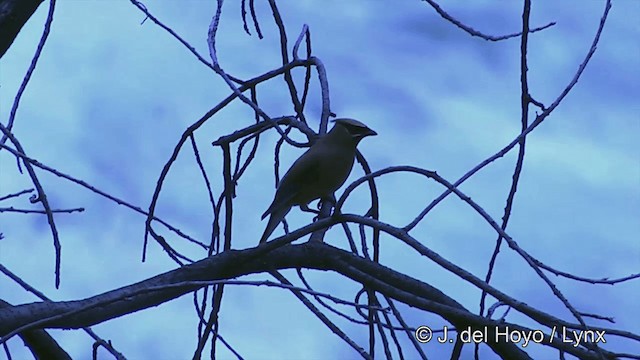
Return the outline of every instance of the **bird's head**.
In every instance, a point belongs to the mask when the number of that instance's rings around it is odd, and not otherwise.
[[[354,119],[344,118],[334,119],[335,125],[332,131],[339,129],[347,132],[351,137],[356,144],[365,137],[370,136],[374,136],[378,134],[359,121]]]

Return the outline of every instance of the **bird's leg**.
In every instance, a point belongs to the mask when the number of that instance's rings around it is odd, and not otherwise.
[[[325,219],[331,217],[332,208],[334,208],[336,201],[335,197],[333,194],[329,197],[325,197],[321,198],[319,202],[319,206],[320,210],[314,221]],[[312,234],[309,241],[313,242],[317,241],[322,242],[324,237],[324,235],[329,228],[324,228],[314,231]]]
[[[320,209],[319,213],[318,211],[318,216],[313,220],[315,221],[319,219],[324,218],[331,216],[331,212],[334,207],[336,203],[336,199],[333,193],[331,196],[324,197],[319,200],[318,205],[318,209]],[[325,206],[323,208],[323,205],[327,205]]]
[[[318,205],[319,209],[320,208],[323,202],[329,202],[331,209],[334,209],[337,201],[335,197],[335,194],[332,194],[328,197],[322,198]]]

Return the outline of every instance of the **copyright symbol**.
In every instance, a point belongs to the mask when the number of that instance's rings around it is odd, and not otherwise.
[[[432,331],[429,327],[425,326],[421,326],[416,329],[415,333],[415,337],[418,342],[422,343],[426,343],[430,341],[433,335]]]

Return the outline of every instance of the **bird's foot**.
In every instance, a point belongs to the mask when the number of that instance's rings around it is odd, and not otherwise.
[[[305,212],[308,212],[313,213],[317,215],[320,213],[318,210],[314,210],[310,208],[309,208],[307,204],[303,204],[305,205],[300,205],[300,209]]]

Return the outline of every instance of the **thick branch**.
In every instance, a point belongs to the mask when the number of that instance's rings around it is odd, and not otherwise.
[[[45,330],[39,329],[32,330],[27,330],[19,334],[25,345],[31,352],[36,359],[40,359],[71,360],[71,357],[66,352]],[[12,305],[0,299],[0,308],[12,307]]]
[[[430,285],[358,256],[323,243],[309,242],[301,245],[286,245],[265,253],[273,244],[267,243],[259,247],[245,250],[230,250],[138,283],[83,300],[62,302],[43,302],[20,305],[0,311],[0,335],[4,336],[29,324],[34,328],[78,328],[99,323],[140,310],[158,305],[191,292],[205,285],[202,281],[229,279],[249,274],[266,272],[273,269],[302,268],[336,271],[382,294],[415,307],[438,314],[458,328],[487,329],[490,335],[487,344],[502,358],[517,359],[529,357],[515,343],[492,341],[496,330],[504,331],[508,327],[513,330],[532,331],[517,325],[488,319],[469,312],[454,300]],[[555,341],[547,337],[546,343],[582,358],[597,358],[590,351]],[[304,228],[306,233],[314,230],[314,225]],[[300,237],[299,230],[289,234],[293,237]]]

